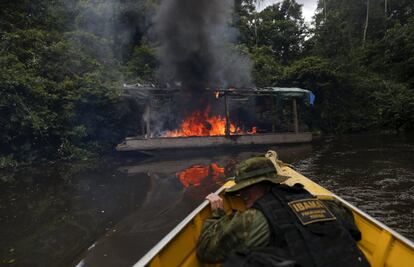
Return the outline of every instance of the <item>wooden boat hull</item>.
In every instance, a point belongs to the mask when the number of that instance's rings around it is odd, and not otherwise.
[[[175,137],[171,138],[162,137],[145,139],[143,138],[131,137],[127,138],[120,144],[116,148],[117,151],[143,151],[148,152],[161,150],[192,149],[201,149],[215,147],[228,147],[243,146],[260,145],[283,144],[287,144],[308,143],[312,141],[312,133],[308,132],[302,132],[300,133],[269,133],[265,134],[243,135],[220,136],[186,137]]]
[[[399,234],[331,192],[310,180],[287,166],[282,167],[283,174],[291,177],[285,183],[291,185],[298,183],[302,183],[308,191],[319,198],[324,199],[336,199],[342,202],[352,210],[355,218],[356,223],[362,234],[362,240],[357,244],[366,256],[372,267],[388,266],[391,267],[410,267],[414,266],[414,243]],[[189,215],[141,259],[133,266],[149,266],[153,267],[176,266],[215,266],[200,263],[197,258],[195,252],[197,240],[202,228],[204,220],[211,216],[211,210],[207,201],[205,201]],[[225,188],[232,186],[235,182],[229,181],[216,192],[223,196],[225,210],[230,211],[231,209],[244,210],[243,202],[237,198],[222,194]]]

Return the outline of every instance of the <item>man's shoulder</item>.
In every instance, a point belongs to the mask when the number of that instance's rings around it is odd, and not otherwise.
[[[262,222],[267,222],[265,217],[263,213],[259,210],[254,208],[250,208],[243,212],[243,216],[246,220],[250,220],[253,222],[261,223]]]

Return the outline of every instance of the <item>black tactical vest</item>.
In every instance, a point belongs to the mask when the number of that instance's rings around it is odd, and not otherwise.
[[[267,219],[271,233],[270,238],[269,247],[274,247],[285,250],[287,256],[303,267],[347,267],[354,266],[363,267],[370,266],[364,255],[357,247],[356,243],[351,234],[350,230],[341,218],[336,214],[329,210],[323,202],[317,199],[304,189],[302,185],[291,187],[284,185],[274,185],[271,190],[256,202],[253,207],[261,211]]]

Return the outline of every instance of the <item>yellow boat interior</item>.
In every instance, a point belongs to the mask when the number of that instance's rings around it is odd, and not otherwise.
[[[382,266],[393,267],[414,267],[414,243],[397,233],[331,192],[305,177],[288,166],[280,165],[283,174],[291,177],[284,183],[291,185],[298,183],[303,184],[308,191],[319,198],[324,199],[336,199],[342,202],[352,210],[355,218],[356,223],[362,234],[362,240],[358,242],[358,246],[366,256],[372,267],[378,267]],[[167,267],[174,266],[186,266],[190,267],[205,266],[221,266],[219,265],[204,264],[197,260],[195,251],[197,240],[202,228],[204,220],[211,216],[211,208],[206,200],[186,218],[142,258],[135,266]],[[224,189],[233,185],[234,181],[230,181],[225,184],[217,191],[223,198],[226,212],[233,210],[243,210],[244,206],[242,201],[236,197],[224,194]]]

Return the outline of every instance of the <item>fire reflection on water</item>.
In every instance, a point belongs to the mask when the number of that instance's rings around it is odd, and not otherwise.
[[[212,163],[207,165],[194,165],[175,174],[185,189],[184,194],[184,198],[192,199],[194,201],[199,201],[211,192],[215,191],[219,185],[223,184],[225,179],[225,168],[220,166],[216,163]]]
[[[215,183],[219,183],[224,177],[224,168],[220,167],[217,163],[213,163],[209,165],[195,165],[182,171],[177,173],[177,176],[181,182],[184,186],[186,188],[190,186],[200,186],[203,181],[209,177],[211,177],[211,181]]]

